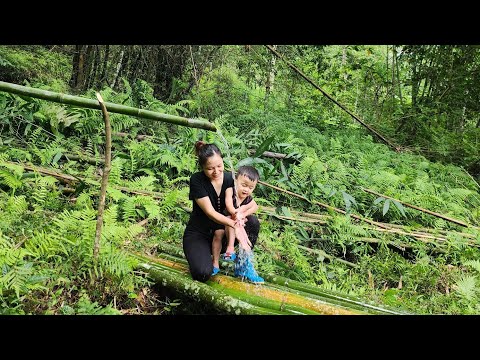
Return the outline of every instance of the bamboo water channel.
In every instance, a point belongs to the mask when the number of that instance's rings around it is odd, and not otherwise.
[[[138,260],[137,268],[145,271],[159,284],[173,288],[180,292],[208,303],[225,313],[243,313],[248,309],[248,314],[260,310],[256,308],[250,308],[243,303],[249,304],[279,314],[355,315],[360,314],[383,314],[398,315],[403,313],[393,309],[383,308],[356,298],[322,290],[317,287],[272,274],[260,274],[267,282],[262,285],[256,285],[244,282],[239,279],[228,276],[232,271],[228,263],[223,263],[223,270],[204,284],[191,280],[188,271],[188,264],[182,255],[182,250],[166,244],[158,244],[159,253],[154,256],[132,253]],[[164,279],[165,272],[169,272],[168,279]],[[216,291],[209,290],[208,287],[212,288]],[[230,296],[225,298],[225,294]]]
[[[398,310],[382,307],[342,294],[322,290],[317,287],[272,274],[260,274],[267,281],[262,285],[253,285],[229,276],[227,272],[215,276],[205,284],[192,280],[181,249],[170,248],[164,244],[158,244],[158,248],[162,250],[156,257],[135,253],[130,253],[138,261],[137,268],[147,273],[157,284],[169,287],[197,301],[203,301],[212,304],[219,312],[231,314],[337,314],[349,315],[358,314],[404,314]],[[101,104],[95,100],[27,87],[0,81],[0,90],[18,95],[37,98],[69,105],[94,109],[112,112],[184,126],[203,129],[211,131],[217,131],[215,125],[207,121],[186,118],[105,102]],[[39,167],[17,164],[25,169],[37,172]],[[57,172],[46,169],[45,173],[50,176],[61,177]],[[78,181],[77,177],[67,176],[69,181]],[[224,269],[229,264],[223,263]]]

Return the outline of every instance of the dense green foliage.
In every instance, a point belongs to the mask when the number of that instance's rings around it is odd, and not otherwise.
[[[109,46],[108,54],[99,46],[92,47],[90,73],[79,86],[75,55],[89,47],[0,47],[0,80],[28,84],[55,91],[76,92],[94,100],[96,91],[100,91],[105,101],[177,115],[211,120],[220,129],[219,133],[112,114],[113,152],[99,262],[93,260],[93,246],[104,144],[103,118],[98,110],[69,107],[36,99],[26,99],[0,91],[0,313],[67,314],[165,313],[178,309],[178,303],[153,293],[144,275],[133,271],[134,263],[124,251],[131,250],[154,253],[159,242],[180,245],[188,214],[180,206],[189,207],[188,178],[197,168],[192,148],[197,139],[217,143],[224,153],[226,167],[253,164],[260,172],[262,181],[305,197],[309,202],[261,184],[255,193],[258,204],[276,208],[276,217],[261,212],[261,233],[255,252],[259,269],[332,290],[340,291],[417,313],[472,314],[480,312],[480,230],[480,198],[477,168],[480,138],[477,93],[478,47],[418,46],[278,46],[278,50],[330,94],[402,148],[402,152],[394,152],[280,61],[262,46],[160,47]],[[28,172],[20,164],[32,164],[77,177],[79,181],[66,183],[54,177]],[[364,188],[472,225],[466,228],[383,197],[370,194]],[[148,66],[154,58],[170,59],[171,79],[159,78],[160,65],[134,68],[143,53]],[[324,224],[281,219],[281,215],[291,218],[294,211],[324,215]],[[348,216],[353,214],[393,226],[386,230]],[[283,160],[260,156],[265,151],[288,154]],[[118,60],[123,68],[119,81],[112,81]],[[324,208],[318,202],[347,212],[347,216]],[[104,79],[100,68],[100,59],[106,59]],[[146,196],[138,191],[157,192],[157,196]],[[71,88],[72,81],[77,75],[77,84]]]

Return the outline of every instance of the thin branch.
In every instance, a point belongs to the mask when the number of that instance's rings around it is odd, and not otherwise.
[[[106,140],[105,149],[105,163],[102,178],[100,194],[100,199],[98,207],[98,211],[96,229],[96,234],[93,254],[95,261],[98,257],[100,242],[101,234],[103,223],[103,215],[105,204],[108,181],[109,174],[111,170],[111,129],[109,115],[103,100],[99,92],[97,91],[96,96],[101,106],[102,111],[104,119],[105,127]]]

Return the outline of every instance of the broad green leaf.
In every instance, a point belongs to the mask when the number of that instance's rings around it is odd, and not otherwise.
[[[383,216],[388,212],[390,204],[390,199],[386,199],[383,207]]]
[[[62,152],[58,152],[53,159],[51,163],[53,165],[55,165],[62,156],[63,155]]]
[[[272,137],[267,138],[257,149],[254,155],[254,157],[258,157],[263,154],[263,152],[267,150],[274,139],[274,136],[270,136]]]
[[[395,205],[399,210],[404,217],[406,217],[406,216],[403,205],[397,201],[392,199],[392,200]]]

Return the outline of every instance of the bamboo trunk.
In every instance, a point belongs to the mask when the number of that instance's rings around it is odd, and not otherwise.
[[[385,314],[403,314],[400,311],[379,306],[373,303],[363,301],[351,296],[321,289],[315,286],[306,284],[277,275],[259,273],[259,275],[269,282],[268,286],[271,287],[273,283],[280,287],[279,291],[296,292],[301,291],[306,296],[311,296],[306,294],[310,294],[315,295],[315,299],[340,306],[345,309],[353,309],[368,313]],[[174,246],[158,243],[157,247],[172,255],[165,257],[161,260],[152,256],[133,254],[136,256],[141,256],[142,259],[149,261],[159,262],[178,269],[183,265],[186,272],[188,264],[184,258],[183,250]],[[221,268],[228,268],[227,275],[233,266],[227,262],[223,262]],[[163,256],[161,253],[156,256]],[[181,255],[181,258],[176,257]]]
[[[258,183],[286,193],[304,200],[312,204],[315,204],[334,211],[342,214],[347,215],[346,211],[336,208],[327,204],[322,203],[317,201],[312,201],[303,196],[281,188],[267,183],[259,180]],[[354,214],[349,214],[352,218],[369,223],[370,224],[384,228],[388,228],[388,227],[372,220],[370,220]]]
[[[395,145],[388,140],[367,124],[342,104],[335,99],[297,68],[288,61],[279,53],[271,46],[267,45],[265,46],[274,54],[282,60],[291,68],[296,72],[303,78],[312,85],[330,100],[340,107],[340,108],[346,112],[363,126],[379,138],[380,140],[393,149],[398,152],[399,151],[399,147]]]
[[[277,314],[282,313],[250,304],[232,297],[214,289],[206,284],[196,281],[190,279],[181,274],[176,274],[169,271],[157,268],[147,263],[139,263],[137,267],[147,272],[150,277],[159,285],[170,288],[178,292],[191,298],[195,301],[211,304],[215,309],[223,313],[234,315],[258,315]]]
[[[305,314],[315,312],[318,314],[331,315],[347,315],[362,314],[366,312],[351,309],[340,302],[322,300],[318,298],[311,298],[306,295],[301,295],[287,291],[280,288],[271,288],[267,284],[259,286],[245,282],[222,275],[216,275],[206,283],[210,286],[233,295],[240,293],[240,297],[246,302],[265,306],[277,311],[285,311],[287,304],[289,312],[294,311],[300,312]],[[147,260],[148,263],[153,262],[161,267],[171,267],[177,269],[184,269],[186,275],[188,272],[188,265],[183,265],[178,261],[174,261],[135,254],[138,259]]]
[[[86,108],[101,110],[100,104],[95,100],[44,90],[32,88],[6,82],[0,81],[0,91],[3,91],[15,94],[42,99],[59,103]],[[122,114],[141,118],[165,122],[188,127],[197,128],[213,131],[217,130],[214,124],[207,121],[186,118],[178,116],[140,109],[108,102],[104,103],[109,112]]]

